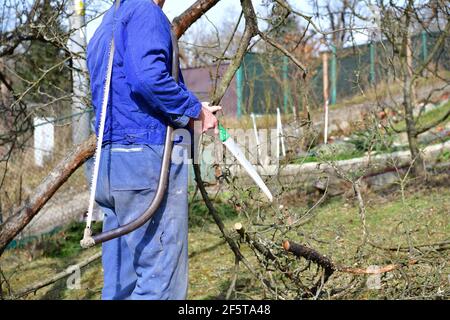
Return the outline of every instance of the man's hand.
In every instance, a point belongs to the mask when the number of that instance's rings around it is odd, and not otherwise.
[[[201,121],[201,133],[203,133],[209,130],[210,129],[214,129],[214,133],[215,135],[219,134],[218,123],[218,121],[214,114],[216,112],[222,109],[222,107],[220,106],[210,106],[209,102],[202,102],[202,109],[200,115],[198,119],[191,119],[189,125],[190,127],[194,129],[194,122],[197,121]]]

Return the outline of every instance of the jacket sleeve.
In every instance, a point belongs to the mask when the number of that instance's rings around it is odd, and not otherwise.
[[[177,126],[185,126],[190,118],[198,118],[201,110],[201,102],[183,85],[178,84],[171,75],[169,66],[172,59],[170,24],[160,8],[151,1],[140,3],[129,18],[125,30],[125,46],[124,69],[126,73],[126,78],[134,95],[138,95],[146,101],[154,108]]]

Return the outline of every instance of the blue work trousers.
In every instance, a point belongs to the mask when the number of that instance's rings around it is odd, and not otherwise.
[[[186,160],[187,156],[187,147],[178,143],[173,149],[168,188],[161,205],[149,222],[129,234],[103,243],[103,254],[102,258],[104,277],[104,285],[101,299],[131,299],[148,300],[185,299],[187,294],[188,276],[188,202],[187,195],[188,173]],[[96,199],[104,213],[103,230],[108,231],[136,219],[147,209],[154,197],[159,179],[161,163],[164,145],[133,145],[109,144],[103,147],[100,165]]]

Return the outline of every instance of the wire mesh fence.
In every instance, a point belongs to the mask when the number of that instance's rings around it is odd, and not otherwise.
[[[0,221],[6,220],[35,189],[56,165],[64,159],[67,154],[74,146],[74,139],[77,139],[77,133],[74,129],[77,120],[80,116],[92,114],[90,109],[74,114],[70,113],[70,101],[54,104],[51,108],[46,107],[47,113],[29,111],[31,125],[27,132],[20,137],[15,144],[5,144],[1,150],[0,175],[1,182],[0,191]],[[19,235],[18,239],[23,239],[48,232],[61,225],[74,220],[82,219],[87,201],[88,181],[85,170],[85,165],[73,174],[68,183],[64,184],[57,193],[42,210]],[[18,245],[15,241],[12,246]],[[34,106],[37,110],[40,106]]]
[[[309,67],[309,74],[306,79],[302,79],[302,73],[296,65],[286,57],[279,54],[265,53],[249,53],[245,57],[240,70],[243,80],[241,84],[242,97],[238,104],[241,108],[240,113],[244,114],[257,113],[255,114],[275,113],[278,107],[285,112],[292,112],[292,106],[301,107],[306,103],[313,108],[320,108],[324,103],[324,81],[323,58],[317,57]],[[336,104],[358,95],[362,95],[373,86],[392,82],[398,73],[399,63],[394,58],[396,54],[393,47],[385,39],[381,41],[373,41],[336,50],[333,46],[330,51],[321,52],[327,55],[328,63],[328,82],[330,105]],[[416,69],[425,62],[439,39],[441,33],[424,31],[413,36],[411,40],[413,65]],[[449,54],[450,41],[447,37],[432,56],[432,68],[439,68],[445,70],[450,70]]]

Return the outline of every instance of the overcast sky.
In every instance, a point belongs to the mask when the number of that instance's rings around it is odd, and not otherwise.
[[[204,30],[201,28],[211,28],[207,31],[213,30],[213,25],[220,27],[224,18],[228,22],[234,21],[233,17],[237,17],[240,12],[240,0],[221,0],[220,2],[207,12],[206,17],[212,23],[205,23],[205,18],[203,17],[203,22],[201,25],[200,30]],[[170,20],[182,13],[193,4],[196,0],[166,0],[163,10]],[[309,0],[288,0],[292,7],[297,10],[308,15],[312,15],[312,8]],[[87,25],[87,36],[88,42],[91,37],[100,23],[101,22],[101,18],[94,20]],[[266,16],[267,14],[266,10],[262,5],[263,0],[252,0],[254,6],[258,16]],[[363,43],[368,41],[368,36],[364,32],[360,33],[358,31],[354,33],[353,41],[356,43]],[[313,18],[316,24],[323,30],[327,29],[328,22],[319,16]],[[103,2],[96,2],[96,9],[100,8],[104,10],[111,6],[112,1],[105,1]]]
[[[213,23],[220,26],[222,21],[226,17],[227,19],[231,15],[238,15],[240,11],[240,0],[221,0],[218,4],[208,11],[207,16],[209,20]],[[180,14],[192,5],[197,0],[166,0],[163,10],[170,20]],[[87,31],[87,38],[89,40],[102,20],[100,19],[96,19],[88,24]],[[252,0],[253,3],[258,13],[265,13],[264,9],[261,5],[263,0]],[[291,0],[290,2],[294,8],[299,8],[299,3],[301,2],[305,4],[309,1],[303,0]],[[105,9],[109,7],[106,4]]]

